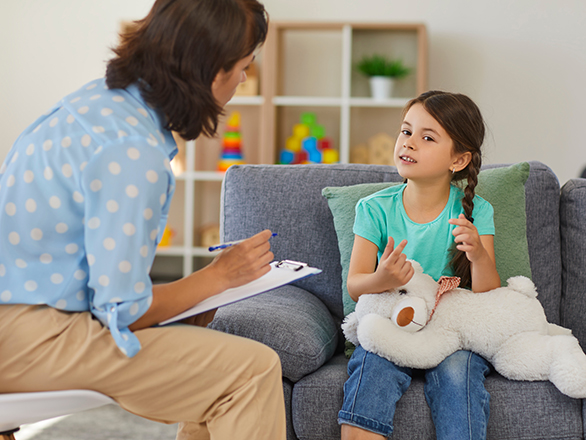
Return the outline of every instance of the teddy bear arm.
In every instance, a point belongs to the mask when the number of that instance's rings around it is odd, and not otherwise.
[[[344,335],[348,341],[355,345],[359,344],[357,336],[357,332],[358,320],[355,312],[351,312],[343,321],[342,328]]]

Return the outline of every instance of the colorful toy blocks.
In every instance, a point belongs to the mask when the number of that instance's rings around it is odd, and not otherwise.
[[[334,163],[339,162],[339,155],[338,151],[334,149],[331,139],[325,136],[325,130],[324,126],[317,123],[317,117],[315,113],[311,112],[306,112],[301,114],[300,123],[294,125],[292,131],[292,136],[286,139],[285,148],[281,150],[279,160],[281,164]]]
[[[230,166],[244,163],[241,147],[242,147],[242,143],[240,127],[241,116],[239,112],[235,111],[229,117],[223,137],[222,144],[222,153],[217,167],[218,171],[225,172]]]

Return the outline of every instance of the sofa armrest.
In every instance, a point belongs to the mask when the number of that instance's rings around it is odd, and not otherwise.
[[[316,296],[298,287],[288,285],[277,289],[219,309],[209,328],[256,340],[274,349],[278,354],[281,360],[283,376],[294,382],[315,371],[332,357],[337,347],[340,326],[335,321],[328,309]]]
[[[586,225],[584,221],[586,217],[586,179],[571,179],[561,188],[560,211],[562,270],[562,284],[561,321],[562,325],[571,329],[573,333],[579,340],[583,349],[586,349],[586,324],[584,318],[586,314],[586,273],[584,269],[586,265]]]

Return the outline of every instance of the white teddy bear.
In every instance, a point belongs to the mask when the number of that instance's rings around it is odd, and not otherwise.
[[[533,282],[522,276],[509,278],[507,286],[483,293],[476,293],[456,287],[452,280],[444,277],[438,282],[424,272],[418,262],[412,261],[416,273],[406,285],[388,292],[360,296],[354,312],[348,315],[342,326],[345,335],[348,340],[401,366],[424,369],[433,368],[449,355],[459,350],[473,351],[491,362],[498,372],[508,379],[533,381],[549,380],[563,393],[574,398],[586,398],[586,356],[569,329],[548,323]]]

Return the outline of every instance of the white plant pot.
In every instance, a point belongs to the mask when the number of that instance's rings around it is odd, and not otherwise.
[[[380,76],[374,76],[370,78],[371,95],[374,100],[382,100],[389,99],[392,95],[393,87],[394,83],[394,79],[390,77]]]

